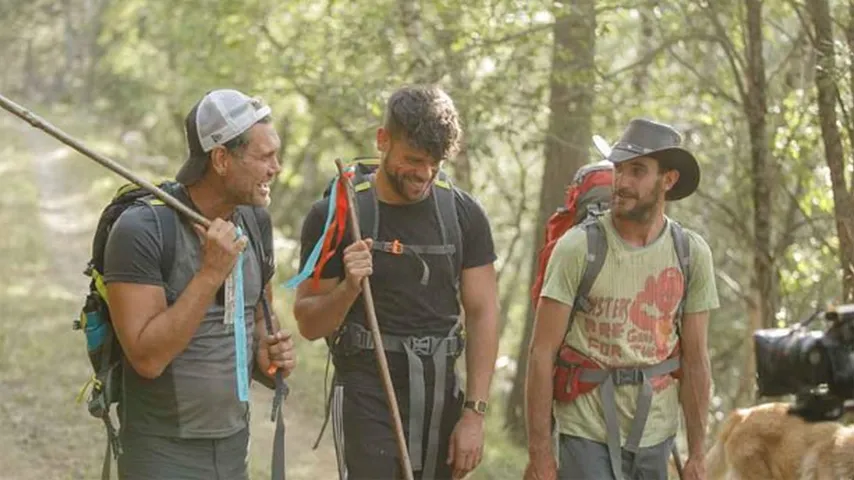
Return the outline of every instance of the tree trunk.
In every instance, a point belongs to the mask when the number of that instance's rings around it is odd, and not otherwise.
[[[652,39],[654,31],[654,9],[658,6],[652,3],[651,5],[639,7],[640,23],[640,36],[638,40],[639,48],[639,57],[644,58],[653,50]],[[649,79],[649,71],[650,67],[649,62],[638,66],[633,72],[632,81],[632,89],[636,98],[644,98],[646,93]]]
[[[596,83],[594,65],[596,20],[595,0],[581,0],[570,3],[556,2],[556,21],[553,28],[553,48],[549,106],[550,112],[548,131],[544,149],[545,159],[540,204],[534,236],[534,255],[531,265],[531,283],[536,273],[538,252],[544,242],[544,229],[547,219],[563,201],[566,186],[577,169],[588,161],[591,138],[591,120],[594,97],[592,86]],[[505,419],[512,438],[525,439],[524,416],[524,391],[529,345],[532,333],[534,305],[529,305],[525,330],[519,346],[517,369],[512,390],[508,401]]]
[[[769,147],[767,131],[767,111],[765,65],[763,54],[762,19],[762,0],[746,0],[747,13],[746,80],[746,96],[744,106],[748,122],[750,138],[753,188],[754,220],[754,287],[760,300],[758,314],[762,327],[768,328],[774,325],[774,308],[772,304],[773,262],[771,250],[772,190],[773,180],[769,157]]]
[[[849,0],[849,21],[846,33],[848,48],[850,54],[852,58],[849,62],[849,84],[850,102],[854,106],[854,0]],[[849,131],[849,146],[854,153],[854,118],[849,118],[848,133]],[[854,175],[851,176],[849,189],[854,193]]]
[[[807,7],[814,26],[815,46],[817,51],[816,74],[817,99],[820,123],[826,159],[830,171],[836,223],[839,240],[839,253],[842,272],[843,302],[854,302],[854,198],[848,188],[845,178],[845,157],[839,127],[837,121],[836,103],[838,96],[838,89],[834,77],[837,70],[835,63],[835,50],[833,40],[833,25],[827,0],[808,0]]]

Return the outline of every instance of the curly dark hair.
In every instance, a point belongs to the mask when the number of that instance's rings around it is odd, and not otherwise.
[[[390,134],[392,139],[404,138],[413,148],[424,151],[439,162],[455,156],[458,151],[462,133],[456,108],[450,96],[436,85],[408,85],[399,89],[392,94],[387,103],[384,122],[384,127]]]

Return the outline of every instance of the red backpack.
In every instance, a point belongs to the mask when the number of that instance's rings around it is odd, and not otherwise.
[[[568,186],[564,203],[549,219],[546,225],[544,245],[540,251],[538,258],[538,271],[531,292],[531,299],[534,305],[537,304],[543,284],[546,268],[550,257],[555,245],[565,232],[589,218],[601,215],[609,208],[613,186],[614,172],[613,163],[604,160],[599,162],[583,166],[576,173],[572,181]]]

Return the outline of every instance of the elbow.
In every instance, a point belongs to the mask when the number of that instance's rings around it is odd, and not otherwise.
[[[298,322],[298,329],[302,337],[309,341],[313,341],[319,339],[324,337],[320,332],[313,328],[306,322]]]
[[[312,321],[311,317],[302,303],[298,301],[294,305],[293,314],[297,324],[300,335],[307,340],[312,341],[322,338],[322,334],[316,326],[317,322]]]
[[[161,376],[166,368],[166,364],[158,361],[154,358],[128,355],[128,361],[137,374],[148,380],[154,380]]]

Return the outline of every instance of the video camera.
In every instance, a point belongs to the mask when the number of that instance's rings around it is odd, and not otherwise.
[[[844,414],[846,401],[854,400],[854,304],[838,306],[815,314],[805,322],[789,328],[761,329],[754,333],[755,356],[758,391],[759,396],[779,396],[793,394],[797,398],[791,412],[809,421],[836,420]],[[822,314],[829,325],[825,331],[809,330],[805,328]]]

